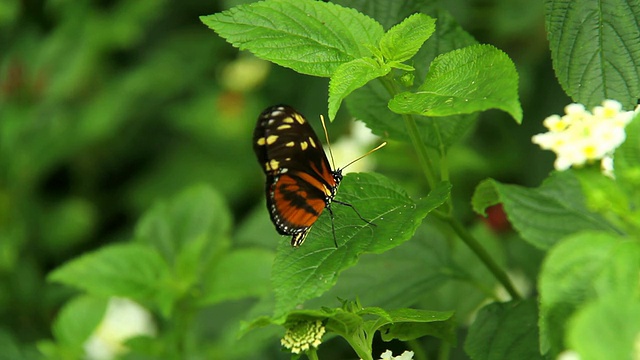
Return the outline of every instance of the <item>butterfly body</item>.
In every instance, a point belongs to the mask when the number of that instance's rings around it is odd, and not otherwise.
[[[258,119],[253,138],[253,147],[259,162],[267,177],[266,183],[267,205],[271,219],[280,235],[292,235],[291,245],[297,247],[303,243],[310,229],[326,207],[331,212],[330,206],[336,195],[337,189],[342,179],[342,169],[332,170],[321,144],[313,129],[304,117],[291,107],[284,105],[276,105],[268,108],[262,112]]]

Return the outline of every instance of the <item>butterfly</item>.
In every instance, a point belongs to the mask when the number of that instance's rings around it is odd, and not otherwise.
[[[317,136],[305,117],[290,106],[284,105],[277,105],[265,109],[259,116],[253,136],[253,149],[266,176],[266,189],[267,207],[272,221],[279,234],[292,236],[291,243],[292,247],[299,247],[305,240],[311,228],[325,208],[330,212],[334,242],[337,246],[333,221],[334,217],[331,207],[332,202],[351,207],[361,219],[369,224],[375,225],[363,218],[351,204],[335,200],[337,189],[343,177],[342,170],[347,166],[385,145],[384,143],[341,168],[333,170]],[[326,128],[323,121],[323,128],[327,136]]]

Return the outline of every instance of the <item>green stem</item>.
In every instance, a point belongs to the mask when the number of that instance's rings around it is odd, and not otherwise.
[[[438,360],[448,360],[450,356],[451,345],[447,342],[443,340],[441,343],[438,353]]]
[[[436,173],[434,169],[429,156],[425,147],[423,146],[415,120],[410,114],[401,114],[404,121],[413,146],[416,151],[420,165],[424,173],[430,188],[431,189],[435,188],[437,181]],[[394,80],[384,77],[386,78],[381,78],[382,83],[392,97],[400,92]]]
[[[413,147],[417,152],[420,163],[429,185],[430,189],[434,189],[437,182],[435,172],[429,156],[425,146],[423,146],[415,120],[412,116],[407,114],[403,114],[402,116],[411,139]]]
[[[433,211],[432,214],[448,224],[453,230],[476,255],[485,265],[494,276],[504,287],[510,295],[513,300],[521,300],[522,298],[515,289],[507,275],[480,244],[457,220],[449,216],[441,214],[437,211]]]
[[[312,347],[306,352],[306,354],[309,360],[319,360],[316,349]]]
[[[413,339],[415,340],[411,340],[405,341],[405,342],[414,353],[414,360],[428,360],[428,356],[426,352],[417,340]]]
[[[453,230],[478,257],[503,286],[514,300],[522,299],[513,286],[510,280],[504,271],[499,267],[488,253],[478,242],[460,223],[451,216],[452,208],[450,197],[447,201],[446,210],[448,214],[446,215],[437,211],[431,212],[449,225]],[[436,173],[426,148],[422,142],[419,133],[415,120],[411,115],[406,114],[402,114],[403,118],[413,146],[418,156],[420,164],[428,182],[430,189],[434,188],[437,181]],[[396,82],[389,76],[380,79],[383,85],[392,97],[400,93]],[[440,148],[441,162],[441,166],[446,166],[445,148]],[[448,180],[448,169],[441,169],[441,180]]]

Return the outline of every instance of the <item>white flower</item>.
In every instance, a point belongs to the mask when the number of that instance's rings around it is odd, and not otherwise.
[[[579,354],[574,351],[570,350],[566,350],[564,351],[558,355],[557,360],[579,360],[581,359],[579,355]]]
[[[406,351],[401,354],[401,355],[394,357],[393,356],[391,350],[386,350],[385,352],[381,354],[380,360],[412,360],[413,358],[414,352],[410,351]]]
[[[602,105],[593,108],[593,113],[587,111],[582,104],[571,104],[565,107],[565,116],[551,115],[542,122],[549,132],[532,136],[532,142],[538,144],[542,149],[555,151],[557,157],[554,165],[557,170],[565,170],[573,166],[580,166],[601,159],[610,158],[602,167],[612,174],[613,166],[612,155],[615,149],[623,143],[626,138],[624,129],[637,113],[633,111],[622,111],[622,105],[614,100],[605,100]]]
[[[128,299],[113,297],[109,302],[103,319],[89,339],[85,342],[84,347],[86,359],[93,360],[111,360],[127,351],[124,342],[130,338],[138,336],[155,336],[156,330],[151,314],[144,308],[138,304]]]

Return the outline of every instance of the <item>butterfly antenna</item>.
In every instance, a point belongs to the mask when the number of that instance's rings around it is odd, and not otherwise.
[[[344,169],[350,165],[369,155],[374,152],[378,150],[387,145],[387,142],[384,142],[382,143],[373,149],[355,159],[348,163],[340,169]]]
[[[330,157],[331,157],[332,167],[334,169],[336,168],[335,165],[334,157],[333,156],[330,143],[327,129],[323,115],[322,114],[320,115],[321,123],[323,128],[329,151]]]

